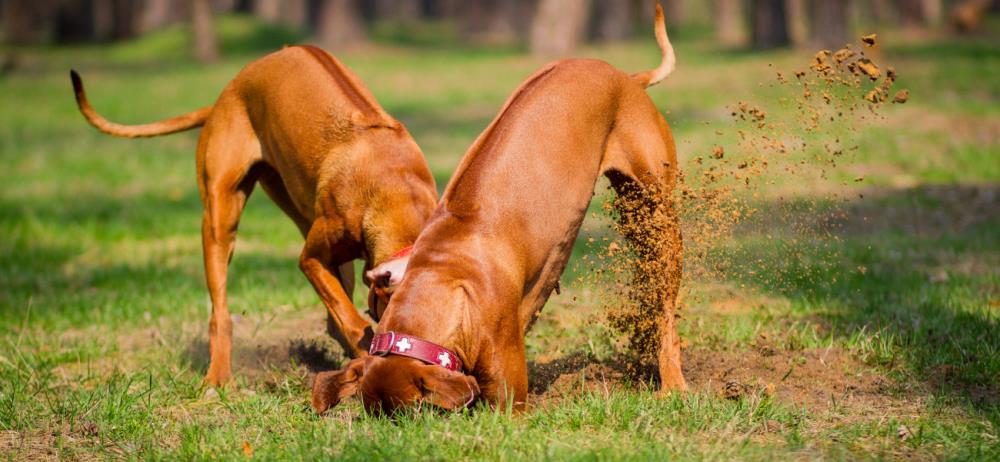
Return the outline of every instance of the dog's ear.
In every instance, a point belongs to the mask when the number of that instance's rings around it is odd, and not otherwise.
[[[316,412],[321,414],[330,408],[337,405],[343,399],[355,394],[358,389],[358,384],[364,373],[365,357],[351,360],[346,367],[340,370],[319,372],[316,376],[313,383],[312,400],[312,405]]]
[[[470,405],[481,392],[477,381],[474,377],[446,369],[437,365],[430,364],[420,366],[421,386],[424,393],[424,400],[439,407],[450,410],[460,409]]]

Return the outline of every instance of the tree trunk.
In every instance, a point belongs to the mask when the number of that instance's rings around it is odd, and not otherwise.
[[[531,11],[524,0],[467,0],[461,4],[462,28],[462,35],[467,39],[478,43],[501,44],[517,43],[519,37],[526,32],[528,24],[523,18],[527,16],[524,11]]]
[[[214,20],[211,7],[209,0],[191,0],[191,18],[194,52],[194,56],[199,62],[208,63],[218,60],[219,54],[217,39],[214,26]]]
[[[138,3],[128,0],[92,0],[94,23],[94,38],[98,40],[119,40],[134,37],[141,24],[140,10]]]
[[[46,20],[52,27],[50,38],[54,43],[67,43],[91,41],[95,40],[94,7],[87,2],[66,2],[53,9]]]
[[[420,0],[422,18],[429,19],[439,19],[452,18],[459,15],[462,5],[467,2],[460,0]]]
[[[323,0],[319,10],[319,19],[317,25],[317,39],[320,45],[328,50],[335,50],[354,45],[364,41],[365,35],[364,24],[357,4],[352,0]]]
[[[949,15],[949,21],[951,26],[956,32],[963,33],[970,33],[978,30],[984,17],[990,8],[991,4],[996,5],[1000,5],[1000,1],[982,0],[962,0],[953,7]]]
[[[242,13],[252,13],[254,5],[254,0],[236,0],[234,3],[234,11]]]
[[[530,48],[533,55],[540,56],[566,56],[571,54],[583,39],[588,19],[590,2],[586,0],[540,0],[531,29]]]
[[[883,24],[895,22],[896,17],[893,4],[892,5],[893,0],[869,0],[869,12],[874,23],[879,24]]]
[[[309,25],[308,5],[306,0],[284,0],[281,12],[278,19],[280,23],[295,27],[301,30],[306,30]]]
[[[785,46],[789,45],[789,39],[786,8],[784,0],[751,0],[751,15],[752,45],[754,49],[767,49]]]
[[[313,18],[309,18],[309,11],[312,9],[310,3],[316,3],[316,1],[302,0],[253,0],[250,4],[253,14],[265,22],[271,24],[282,24],[304,29],[308,28],[311,23],[318,22]],[[239,10],[247,6],[235,1],[233,8]]]
[[[114,40],[120,40],[135,37],[139,24],[140,15],[139,3],[132,0],[111,0],[112,15],[111,38]]]
[[[375,0],[375,11],[377,19],[391,19],[402,22],[412,22],[420,19],[422,6],[420,0]]]
[[[220,13],[228,13],[233,11],[237,9],[238,5],[238,0],[213,0],[212,5],[214,11]]]
[[[594,11],[595,19],[592,32],[592,36],[595,40],[608,42],[624,40],[632,36],[636,22],[634,3],[626,0],[594,0]]]
[[[926,19],[923,8],[923,0],[895,0],[899,14],[900,25],[906,28],[919,28],[925,25]]]
[[[253,11],[256,16],[269,23],[278,23],[281,18],[281,14],[282,0],[253,0]]]
[[[922,8],[926,23],[930,25],[935,26],[940,24],[943,16],[943,4],[942,0],[922,0]]]
[[[5,36],[5,41],[12,44],[35,44],[44,41],[48,36],[46,28],[48,21],[52,14],[52,9],[48,3],[30,0],[3,0],[0,5],[3,10],[3,29]]]
[[[175,0],[145,0],[140,10],[137,28],[138,33],[144,34],[181,21],[190,16],[189,5],[183,5],[179,2]]]
[[[841,48],[849,41],[848,32],[848,0],[814,0],[810,6],[810,20],[811,28],[810,41],[813,47],[834,50]]]
[[[745,36],[746,32],[743,17],[743,0],[715,0],[715,19],[716,35],[718,40],[723,46],[732,47],[743,46],[745,43]]]
[[[803,46],[811,41],[811,31],[809,25],[811,21],[810,14],[810,9],[807,0],[786,0],[786,12],[790,42],[795,46]],[[834,2],[843,0],[828,0]],[[811,0],[814,2],[824,0]]]
[[[663,4],[665,19],[668,26],[676,27],[684,23],[686,14],[684,4],[684,0],[662,0]],[[620,2],[625,0],[616,0]]]

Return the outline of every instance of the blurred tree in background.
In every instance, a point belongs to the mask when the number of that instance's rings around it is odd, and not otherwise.
[[[201,62],[212,62],[217,60],[219,56],[218,43],[215,35],[214,22],[211,4],[209,0],[191,0],[191,13],[192,33],[195,58]]]
[[[715,20],[716,37],[721,44],[728,47],[735,47],[743,44],[746,39],[746,33],[743,19],[744,7],[742,0],[715,0],[713,13]]]
[[[785,0],[751,0],[751,40],[754,49],[765,49],[785,46],[791,43],[788,29],[787,5]],[[819,0],[822,2],[827,0]]]
[[[265,23],[288,29],[313,40],[331,51],[369,41],[376,30],[401,30],[421,24],[442,24],[454,33],[455,43],[520,46],[542,55],[560,56],[572,54],[581,43],[625,40],[651,29],[654,0],[0,0],[0,32],[6,44],[19,46],[124,40],[178,24],[191,30],[192,56],[204,62],[215,60],[219,52],[213,25],[215,15],[235,13],[254,16]],[[896,25],[913,34],[945,28],[953,33],[974,33],[982,27],[985,14],[1000,7],[998,0],[662,0],[671,33],[674,37],[714,29],[714,36],[721,46],[764,49],[791,45],[836,48],[850,40],[861,27]]]
[[[589,18],[589,0],[540,0],[534,17],[531,32],[530,47],[533,54],[559,56],[571,54],[584,37],[585,27]]]
[[[320,45],[328,49],[338,49],[347,46],[355,45],[364,41],[366,36],[360,8],[355,0],[321,0],[318,4],[315,12],[310,12],[319,17],[315,27],[315,36]]]
[[[809,14],[810,34],[810,44],[815,47],[822,48],[837,49],[849,42],[848,18],[849,0],[829,0],[812,2]]]

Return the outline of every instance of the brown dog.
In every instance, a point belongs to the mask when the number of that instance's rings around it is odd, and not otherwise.
[[[470,403],[478,394],[492,405],[511,401],[521,409],[528,395],[524,335],[551,292],[566,264],[599,175],[606,175],[619,193],[650,187],[669,192],[675,185],[677,170],[675,146],[670,129],[644,89],[662,80],[674,69],[674,53],[665,31],[662,10],[657,8],[655,32],[663,54],[659,68],[630,76],[599,60],[564,60],[549,65],[534,74],[515,91],[496,118],[465,155],[447,187],[441,203],[416,242],[403,280],[392,296],[377,327],[372,356],[352,360],[344,370],[319,373],[313,385],[313,405],[318,413],[359,392],[367,409],[388,411],[420,401],[454,409]],[[681,267],[679,247],[660,256],[670,276],[658,332],[660,376],[663,390],[683,390],[687,387],[681,371],[679,343],[674,326],[674,307]],[[663,237],[679,244],[681,235],[675,219],[670,220]],[[419,343],[432,354],[412,354]],[[379,267],[368,277],[379,279]]]
[[[231,378],[231,321],[226,298],[226,280],[239,220],[247,198],[257,182],[298,227],[306,241],[298,263],[328,309],[328,329],[352,358],[365,356],[372,333],[370,323],[359,315],[351,300],[354,282],[353,259],[365,258],[367,269],[383,263],[401,249],[412,245],[435,207],[437,195],[434,181],[421,151],[403,125],[386,113],[356,76],[329,54],[313,46],[295,46],[270,54],[248,65],[229,83],[213,106],[155,123],[132,126],[113,124],[96,113],[87,101],[78,74],[71,73],[79,107],[86,119],[103,133],[126,137],[145,137],[173,133],[204,125],[198,144],[196,160],[198,183],[204,208],[202,231],[207,284],[213,305],[209,329],[211,361],[205,380],[209,385],[222,385]]]

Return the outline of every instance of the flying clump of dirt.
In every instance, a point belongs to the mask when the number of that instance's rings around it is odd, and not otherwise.
[[[604,206],[615,222],[614,228],[623,239],[605,238],[592,244],[596,247],[588,264],[590,284],[605,288],[602,298],[609,328],[621,339],[619,345],[640,364],[655,362],[664,310],[679,313],[684,295],[679,282],[704,281],[736,280],[741,285],[780,287],[793,277],[801,278],[802,265],[789,264],[809,258],[810,248],[799,245],[806,241],[836,241],[832,223],[838,221],[838,211],[829,204],[843,201],[836,186],[849,186],[842,168],[851,161],[850,154],[858,149],[851,136],[879,117],[886,102],[905,103],[910,96],[906,89],[891,95],[897,76],[895,68],[879,65],[862,50],[847,45],[837,51],[823,50],[814,54],[807,66],[792,72],[793,78],[778,71],[776,82],[767,83],[785,95],[758,101],[738,101],[729,107],[731,119],[715,129],[718,140],[707,153],[688,156],[674,190],[628,187]],[[756,255],[757,249],[740,247],[734,237],[747,232],[761,234],[788,258],[768,259]],[[813,192],[808,199],[774,196],[784,183],[813,185]],[[872,34],[860,38],[865,47],[875,46],[876,36]]]
[[[679,293],[682,270],[683,246],[677,211],[677,198],[660,187],[631,185],[620,189],[613,201],[605,204],[606,209],[615,217],[614,229],[625,238],[623,242],[612,241],[608,244],[605,261],[613,281],[605,308],[609,326],[625,340],[626,351],[633,356],[636,364],[655,362],[659,339],[661,320],[665,313],[673,315],[676,311],[675,301]]]

